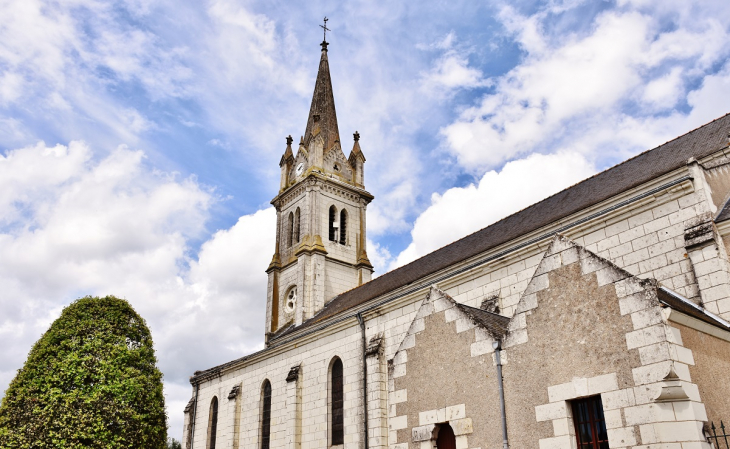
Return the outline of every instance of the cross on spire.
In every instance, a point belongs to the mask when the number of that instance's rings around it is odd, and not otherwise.
[[[321,43],[322,49],[323,51],[327,51],[327,47],[328,43],[326,41],[326,33],[327,31],[331,31],[327,26],[327,21],[329,20],[325,15],[324,20],[324,25],[319,25],[323,30],[323,42]]]

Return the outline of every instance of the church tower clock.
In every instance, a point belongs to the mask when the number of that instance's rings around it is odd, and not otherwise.
[[[276,247],[271,263],[267,270],[268,275],[266,332],[267,342],[270,336],[293,325],[298,326],[321,310],[328,301],[340,294],[370,280],[373,269],[366,252],[366,207],[373,197],[364,187],[364,157],[359,144],[359,134],[355,131],[353,146],[348,158],[342,151],[328,62],[327,42],[323,40],[319,68],[305,132],[295,154],[291,135],[286,140],[287,146],[280,161],[281,175],[279,194],[271,201],[277,212]]]

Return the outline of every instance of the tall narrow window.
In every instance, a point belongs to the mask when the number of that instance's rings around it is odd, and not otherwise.
[[[576,436],[579,449],[609,449],[605,420],[600,395],[572,401],[572,410]]]
[[[343,444],[344,440],[344,431],[343,408],[344,404],[343,397],[343,365],[340,359],[336,358],[331,369],[331,431],[331,445],[338,445]]]
[[[292,243],[293,225],[294,217],[293,213],[289,212],[291,213],[288,215],[287,230],[287,239],[288,247],[292,247]]]
[[[213,397],[211,402],[209,414],[208,435],[208,442],[207,449],[215,449],[216,445],[217,422],[218,416],[218,402],[217,397]]]
[[[337,242],[337,225],[336,221],[337,215],[337,211],[334,205],[332,205],[329,210],[329,240]]]
[[[268,379],[264,381],[262,395],[262,401],[261,440],[261,449],[270,449],[270,433],[271,411],[271,400],[272,392],[271,385]]]
[[[297,208],[294,217],[294,242],[297,243],[300,241],[300,208]]]
[[[340,213],[340,228],[339,243],[345,245],[346,243],[346,237],[347,217],[347,213],[345,209],[342,209]]]

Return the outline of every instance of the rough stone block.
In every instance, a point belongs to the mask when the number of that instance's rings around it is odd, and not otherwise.
[[[601,394],[602,403],[605,410],[612,410],[631,406],[635,405],[634,390],[630,388],[613,391]]]
[[[465,418],[466,414],[465,413],[465,404],[458,404],[460,405],[450,406],[445,408],[445,420],[447,421],[456,420],[460,419]]]
[[[536,420],[539,422],[568,417],[566,402],[562,402],[550,403],[549,404],[539,405],[535,407],[536,416]]]
[[[588,395],[595,395],[618,389],[617,377],[615,373],[614,373],[593,377],[587,379]]]
[[[621,428],[607,429],[609,444],[610,447],[621,447],[632,446],[636,444],[637,442],[634,429],[633,427],[627,427],[625,428]]]
[[[473,427],[471,418],[462,418],[464,419],[449,420],[449,425],[454,429],[454,434],[458,436],[460,435],[464,435],[473,433]]]
[[[393,417],[389,420],[389,429],[392,430],[398,430],[407,428],[407,415],[403,415],[399,416]]]
[[[539,440],[539,449],[572,449],[576,447],[575,437],[568,435],[559,436],[550,438],[544,438]]]
[[[667,421],[675,421],[676,419],[671,403],[648,403],[650,404],[639,405],[632,407],[628,407],[623,409],[627,427],[628,426],[640,425],[644,424]]]

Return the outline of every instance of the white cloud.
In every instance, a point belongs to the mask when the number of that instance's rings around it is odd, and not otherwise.
[[[504,75],[494,79],[495,90],[482,98],[477,105],[463,112],[457,121],[441,129],[449,149],[467,170],[489,167],[533,151],[543,152],[569,148],[590,154],[602,151],[603,158],[622,156],[621,151],[635,152],[682,133],[690,128],[673,129],[666,135],[665,113],[688,94],[686,86],[713,74],[713,67],[727,56],[728,32],[719,17],[675,19],[674,27],[668,27],[651,11],[612,9],[599,14],[586,34],[551,34],[545,30],[547,22],[555,18],[545,10],[525,18],[510,7],[504,7],[501,16],[504,25],[520,44],[525,53],[523,61]],[[644,131],[636,139],[627,125],[640,120],[655,141],[647,143]],[[644,105],[640,108],[630,108],[637,100]]]
[[[0,390],[4,390],[29,349],[68,303],[79,296],[113,294],[127,299],[147,321],[152,331],[160,364],[164,373],[170,409],[170,425],[177,432],[182,427],[180,405],[188,400],[187,375],[261,348],[266,291],[265,268],[274,249],[275,212],[272,207],[240,218],[233,227],[219,231],[203,242],[196,256],[191,256],[190,241],[205,236],[205,226],[215,195],[192,178],[184,179],[146,167],[143,153],[120,147],[96,161],[92,150],[81,141],[50,147],[42,143],[8,152],[0,160],[0,274],[0,311],[0,335],[5,347],[0,365]]]
[[[405,250],[398,255],[391,268],[403,265],[495,222],[521,209],[565,188],[594,173],[596,169],[582,155],[575,153],[559,153],[550,155],[533,154],[526,158],[507,163],[500,172],[489,171],[481,179],[477,185],[471,184],[465,187],[451,188],[441,195],[433,194],[431,201],[431,205],[418,217],[411,232],[412,242]]]

